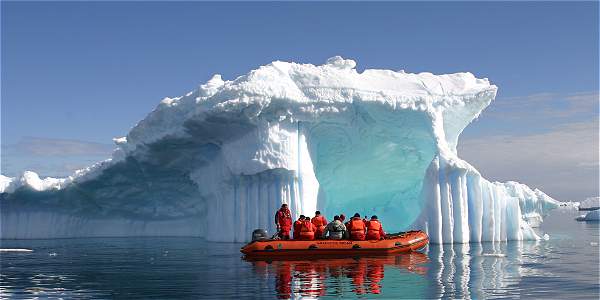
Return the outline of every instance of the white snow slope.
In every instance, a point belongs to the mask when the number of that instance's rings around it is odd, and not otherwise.
[[[224,81],[218,75],[185,96],[165,99],[124,137],[115,139],[117,148],[112,158],[64,179],[40,179],[34,172],[26,172],[19,178],[0,177],[1,238],[41,238],[95,236],[201,236],[213,241],[247,241],[254,228],[274,229],[273,214],[281,203],[289,203],[295,217],[300,214],[311,215],[318,209],[330,216],[337,213],[378,215],[387,231],[421,228],[427,231],[434,243],[539,239],[532,229],[557,202],[540,191],[515,182],[493,183],[482,178],[478,171],[457,156],[456,146],[460,132],[495,98],[497,88],[486,79],[477,79],[470,72],[445,75],[421,74],[368,69],[359,74],[352,60],[335,57],[320,66],[276,61],[231,81]]]

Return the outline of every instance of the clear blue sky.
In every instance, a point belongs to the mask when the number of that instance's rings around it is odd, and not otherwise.
[[[104,155],[101,144],[110,144],[112,137],[124,135],[164,97],[182,95],[219,72],[226,79],[232,79],[272,60],[281,60],[320,64],[333,55],[340,55],[357,60],[359,69],[373,68],[403,69],[409,72],[447,73],[469,71],[480,77],[487,77],[499,87],[498,102],[465,132],[464,139],[483,137],[537,135],[549,133],[561,126],[584,122],[597,122],[598,62],[598,3],[511,2],[483,3],[462,2],[450,3],[205,3],[195,2],[159,3],[154,2],[102,3],[65,2],[61,3],[19,3],[2,1],[1,35],[2,115],[3,174],[12,174],[26,168],[27,162],[38,160],[36,167],[49,168],[35,151],[48,144],[68,146],[80,141],[95,150],[94,154],[80,149],[75,152],[86,158]],[[523,114],[524,107],[542,108],[555,113],[569,108],[575,111],[567,116]],[[569,99],[584,94],[584,106],[575,106]],[[72,160],[57,155],[51,159],[54,163]],[[503,117],[508,113],[513,117],[508,121]]]

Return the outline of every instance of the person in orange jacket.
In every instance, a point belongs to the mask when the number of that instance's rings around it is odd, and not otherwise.
[[[311,221],[313,225],[315,225],[316,230],[315,233],[315,237],[318,239],[324,238],[323,237],[325,230],[325,228],[328,223],[325,217],[321,215],[320,211],[316,211],[315,213],[315,217],[313,217]]]
[[[292,220],[290,211],[288,208],[287,204],[284,203],[279,210],[275,213],[275,223],[277,227],[278,233],[278,237],[282,239],[286,240],[290,239],[290,232],[292,225]]]
[[[358,213],[355,213],[354,215],[348,223],[347,229],[350,233],[350,239],[353,240],[365,240],[366,228],[366,227],[363,221]]]
[[[293,239],[295,240],[299,239],[299,237],[301,229],[302,224],[305,218],[305,216],[304,215],[300,215],[298,220],[294,222],[293,227]]]
[[[299,237],[300,240],[314,240],[315,238],[315,233],[316,229],[314,225],[312,223],[309,217],[305,217],[305,218],[300,228]]]
[[[384,239],[385,237],[385,233],[380,222],[379,221],[377,216],[373,215],[369,221],[367,223],[367,230],[366,239],[369,240],[375,240]]]

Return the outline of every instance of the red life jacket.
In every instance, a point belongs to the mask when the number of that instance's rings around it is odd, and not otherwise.
[[[277,211],[276,216],[276,225],[277,223],[281,227],[282,231],[288,231],[291,229],[292,225],[291,213],[290,213],[289,209],[283,210],[281,209]]]
[[[367,232],[366,239],[369,240],[378,240],[381,238],[381,234],[382,228],[381,223],[377,220],[371,220],[367,222]]]
[[[365,238],[365,225],[363,221],[359,218],[352,218],[349,225],[350,225],[350,236],[352,240],[364,240]]]
[[[306,220],[302,222],[302,224],[300,230],[299,238],[302,240],[314,240],[315,236],[315,229],[313,224],[309,221]]]
[[[301,229],[301,228],[303,221],[298,220],[294,222],[293,227],[293,238],[298,240]]]
[[[327,224],[326,218],[320,215],[320,216],[313,217],[311,221],[314,226],[315,224],[316,230],[316,235],[320,238],[323,234],[325,230],[325,228]]]

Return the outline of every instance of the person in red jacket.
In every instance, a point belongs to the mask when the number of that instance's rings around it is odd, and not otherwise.
[[[278,237],[282,239],[288,240],[290,237],[290,232],[292,225],[292,220],[290,211],[288,208],[287,204],[284,203],[279,210],[275,213],[275,223],[277,227],[278,233]]]
[[[315,236],[318,240],[319,239],[323,238],[325,228],[328,223],[325,217],[321,215],[320,211],[316,211],[315,213],[315,217],[313,217],[311,221],[313,225],[315,225],[316,230],[315,232]]]
[[[371,218],[367,223],[367,230],[366,239],[369,240],[375,240],[384,239],[385,237],[385,233],[380,222],[379,223],[378,217],[375,215],[371,217]]]
[[[309,217],[305,217],[304,221],[303,221],[300,229],[299,238],[301,240],[314,240],[315,238],[315,227],[312,223]]]
[[[294,222],[293,227],[293,239],[295,240],[299,239],[299,236],[301,229],[302,224],[305,218],[305,216],[304,215],[300,215],[298,220]]]
[[[355,213],[354,215],[348,223],[347,229],[350,233],[350,239],[353,240],[365,240],[366,228],[366,227],[363,221],[358,213]]]

